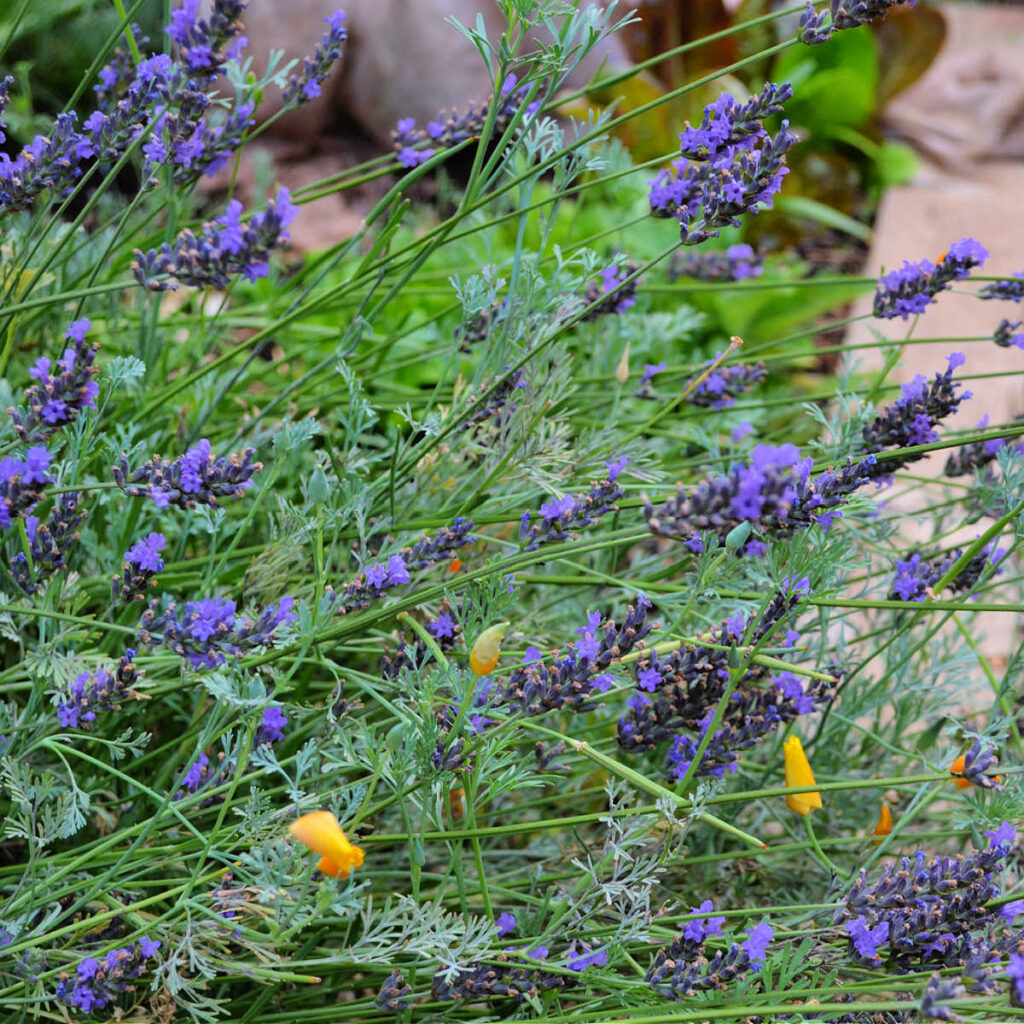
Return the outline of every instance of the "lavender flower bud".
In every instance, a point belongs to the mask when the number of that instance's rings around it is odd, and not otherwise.
[[[567,494],[544,503],[533,517],[541,520],[530,526],[531,513],[527,512],[521,517],[520,540],[525,542],[524,550],[532,551],[548,543],[563,541],[574,535],[573,531],[587,527],[609,512],[618,511],[614,502],[623,496],[624,491],[613,478],[592,483],[589,493],[574,496]]]
[[[400,164],[407,169],[415,167],[431,158],[438,149],[446,149],[472,138],[480,136],[486,124],[492,99],[488,99],[480,103],[472,105],[465,112],[442,111],[435,120],[429,122],[425,130],[417,128],[413,118],[401,118],[392,134],[393,144]],[[493,138],[500,138],[516,116],[531,89],[529,82],[517,88],[517,76],[510,72],[505,79],[500,91],[498,108],[493,125]],[[541,106],[538,100],[527,105],[524,117],[529,120]],[[428,148],[416,149],[421,143],[429,143]]]
[[[971,392],[956,393],[962,385],[952,379],[953,371],[966,362],[962,353],[953,353],[947,358],[948,366],[944,372],[936,374],[930,383],[920,373],[910,382],[902,386],[900,399],[885,408],[874,421],[864,426],[862,433],[865,449],[868,453],[878,453],[888,448],[900,448],[926,444],[939,439],[935,428],[941,420],[955,412],[963,401],[971,397]],[[874,479],[889,477],[896,470],[923,457],[918,453],[879,462],[868,469],[869,476]]]
[[[996,460],[998,451],[1007,446],[1006,438],[991,438],[991,439],[963,445],[948,457],[944,470],[945,476],[956,477],[971,474]],[[989,423],[989,417],[987,413],[975,424],[975,429],[980,430],[986,428]],[[1010,445],[1011,450],[1019,452],[1024,450],[1024,439],[1019,438]],[[1014,417],[1014,422],[1018,423],[1024,420],[1024,414]]]
[[[921,553],[915,553],[906,561],[895,561],[896,574],[888,595],[889,600],[922,601],[928,596],[935,596],[931,591],[935,585],[955,563],[964,552],[961,548],[942,559],[922,560]],[[1001,573],[1002,569],[997,567],[1006,553],[1003,549],[995,548],[994,543],[990,543],[977,553],[948,585],[949,589],[955,593],[972,591],[984,572],[991,566],[996,566],[995,573]]]
[[[284,728],[290,721],[279,706],[274,705],[265,709],[256,737],[256,744],[274,744],[284,738]]]
[[[761,275],[763,271],[762,257],[748,244],[736,244],[723,251],[699,251],[673,254],[666,274],[671,282],[686,277],[709,282],[738,281]]]
[[[377,1004],[380,1010],[393,1013],[398,1013],[408,1009],[412,1005],[408,997],[412,995],[413,990],[406,982],[400,970],[396,968],[383,983],[377,995]]]
[[[125,554],[121,577],[113,577],[112,586],[112,598],[116,601],[128,602],[143,599],[145,591],[156,584],[155,574],[164,568],[164,562],[158,553],[166,547],[166,538],[162,533],[151,532],[128,550]]]
[[[184,0],[183,5],[172,12],[167,34],[176,45],[182,62],[191,74],[210,79],[220,74],[225,63],[231,56],[223,50],[227,44],[231,43],[242,29],[239,17],[248,6],[248,0],[214,0],[209,19],[198,18],[199,0]]]
[[[73,728],[88,728],[88,723],[94,721],[98,713],[121,710],[121,702],[127,699],[138,699],[139,695],[134,687],[144,673],[138,671],[134,663],[135,651],[129,648],[121,658],[112,674],[101,669],[94,673],[82,672],[76,677],[68,692],[57,706],[57,718],[62,726]]]
[[[11,573],[18,586],[28,595],[39,590],[42,582],[57,571],[66,567],[66,556],[71,548],[80,538],[77,528],[85,517],[85,511],[78,511],[79,492],[68,492],[59,496],[46,522],[41,524],[36,516],[26,516],[26,534],[30,545],[31,565],[23,552],[18,552],[11,561]]]
[[[1013,278],[999,280],[985,285],[978,292],[978,297],[984,300],[998,299],[1019,302],[1024,298],[1024,270],[1014,274]]]
[[[182,509],[192,509],[198,504],[217,506],[219,497],[240,497],[251,484],[253,475],[262,469],[262,464],[253,462],[254,449],[247,449],[241,457],[236,453],[226,457],[216,458],[212,455],[210,442],[205,438],[173,462],[156,455],[135,470],[130,469],[126,458],[123,454],[112,470],[115,484],[130,497],[150,497],[159,508],[165,509],[172,505]]]
[[[503,378],[498,385],[484,398],[484,394],[492,387],[489,381],[485,381],[480,385],[481,395],[470,403],[462,417],[458,428],[463,431],[490,420],[499,431],[505,426],[518,406],[512,399],[521,390],[526,389],[527,385],[523,371],[518,369]]]
[[[793,95],[791,85],[767,83],[759,95],[741,105],[727,93],[706,108],[700,128],[689,127],[680,136],[682,157],[674,162],[672,172],[664,171],[649,182],[651,213],[658,217],[675,216],[679,221],[683,243],[691,245],[719,235],[718,228],[727,225],[738,226],[740,214],[769,208],[786,172],[785,154],[796,140],[785,120],[778,134],[771,136],[763,127],[761,119],[782,109],[782,104]]]
[[[293,220],[298,208],[291,203],[289,191],[281,186],[275,200],[268,203],[266,211],[255,213],[245,224],[241,222],[242,204],[237,200],[229,201],[225,216],[204,225],[198,237],[188,229],[180,233],[173,247],[166,242],[160,250],[152,249],[145,253],[135,249],[132,269],[138,283],[151,291],[176,290],[177,286],[166,279],[171,278],[194,287],[212,286],[222,290],[228,287],[231,277],[240,274],[250,282],[269,274],[268,260],[271,250],[290,236],[285,229]]]
[[[881,318],[891,319],[898,316],[905,320],[924,311],[938,293],[949,288],[954,280],[965,280],[973,267],[983,265],[990,253],[973,238],[964,238],[952,244],[936,266],[927,259],[914,263],[905,260],[902,266],[879,279],[874,301],[874,316]]]
[[[135,991],[135,982],[152,967],[147,961],[155,958],[161,945],[160,941],[143,938],[137,943],[133,943],[126,947],[109,951],[103,958],[86,957],[79,963],[74,978],[62,971],[54,994],[58,1000],[84,1013],[91,1013],[105,1008],[115,1002],[120,993]]]
[[[626,284],[622,284],[638,270],[638,265],[631,262],[623,267],[612,264],[603,269],[600,273],[601,280],[592,282],[587,286],[582,301],[588,306],[599,303],[582,317],[584,322],[591,322],[603,316],[623,313],[636,304],[636,290],[640,279],[635,278]]]
[[[282,90],[282,98],[285,105],[300,105],[321,95],[321,84],[329,74],[335,62],[340,58],[343,44],[347,38],[347,30],[344,26],[345,11],[339,10],[323,20],[328,24],[328,30],[323,36],[312,57],[304,57],[302,76],[290,75],[289,84]]]
[[[99,344],[86,344],[85,336],[91,326],[90,320],[83,318],[72,323],[64,336],[75,343],[66,349],[52,374],[51,359],[44,357],[39,358],[28,374],[38,382],[25,391],[25,401],[28,411],[23,414],[12,409],[8,410],[19,438],[24,442],[32,443],[46,440],[58,429],[75,421],[83,408],[94,408],[99,389],[93,378],[98,371],[94,361]]]
[[[993,338],[996,345],[1004,348],[1013,347],[1024,349],[1024,332],[1018,333],[1018,328],[1024,325],[1024,321],[1013,322],[1004,318],[1000,323],[994,333]]]
[[[745,392],[764,379],[766,372],[764,362],[753,365],[736,364],[720,367],[708,375],[686,398],[689,403],[702,407],[709,407],[719,411],[732,406],[736,396]],[[715,358],[720,358],[720,351]]]
[[[14,518],[24,518],[44,496],[44,488],[54,482],[47,472],[53,458],[43,446],[37,446],[28,450],[24,461],[5,455],[0,461],[0,529],[10,529]]]
[[[208,598],[187,603],[182,611],[172,602],[161,612],[159,600],[153,600],[140,619],[138,634],[140,643],[148,646],[160,642],[196,668],[212,668],[223,663],[228,655],[238,657],[250,650],[273,647],[276,641],[276,631],[283,624],[296,621],[297,617],[293,611],[294,600],[287,596],[269,606],[256,620],[237,618],[235,601],[222,598]]]
[[[497,962],[486,964],[473,964],[458,968],[453,977],[441,970],[433,977],[432,992],[433,999],[444,1002],[459,1000],[477,1001],[500,997],[514,999],[517,1003],[538,997],[539,991],[572,988],[579,983],[571,976],[549,972],[541,969],[509,964],[509,953],[502,952],[492,959]]]
[[[183,786],[175,793],[173,800],[178,801],[203,790],[211,790],[224,783],[232,777],[235,765],[221,751],[212,767],[208,754],[201,752],[197,760],[189,766],[183,779]],[[212,795],[199,802],[199,808],[206,808],[223,802],[224,795]]]

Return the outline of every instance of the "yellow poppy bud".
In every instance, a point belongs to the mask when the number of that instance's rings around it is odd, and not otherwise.
[[[873,830],[873,834],[879,837],[883,837],[891,833],[893,821],[891,813],[887,805],[882,801],[878,822]],[[880,845],[881,839],[873,841],[874,845]]]
[[[470,665],[473,672],[479,676],[487,676],[497,665],[500,654],[500,644],[510,624],[506,621],[490,627],[480,634],[473,646],[470,653]]]
[[[353,869],[362,866],[364,859],[363,849],[350,843],[334,815],[328,811],[316,811],[304,815],[291,824],[289,831],[292,836],[321,856],[317,866],[321,872],[332,877],[346,878]]]
[[[816,781],[798,736],[793,734],[783,744],[786,786],[807,786],[814,785]],[[820,809],[822,805],[820,793],[814,791],[787,795],[786,801],[789,808],[805,816],[815,809]]]

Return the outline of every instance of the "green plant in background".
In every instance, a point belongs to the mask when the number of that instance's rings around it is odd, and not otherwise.
[[[0,347],[7,407],[0,452],[0,1000],[7,1019],[262,1021],[426,1020],[659,1021],[1011,1019],[1021,992],[1019,649],[1002,668],[978,646],[976,612],[1018,613],[1024,477],[1017,422],[950,431],[965,401],[962,354],[899,389],[887,376],[927,307],[988,257],[974,239],[954,240],[939,263],[906,264],[877,283],[873,316],[886,373],[812,378],[814,317],[873,281],[811,278],[783,251],[761,263],[739,234],[784,194],[800,90],[770,78],[748,96],[715,95],[664,158],[639,167],[612,135],[635,111],[604,111],[573,122],[552,118],[569,65],[627,20],[597,9],[508,2],[500,41],[463,26],[492,71],[493,96],[442,122],[396,126],[396,151],[294,195],[284,188],[198,216],[197,181],[234,160],[251,137],[257,93],[282,88],[287,111],[315,92],[347,43],[344,16],[331,15],[307,62],[248,80],[235,42],[244,3],[220,0],[204,22],[191,4],[170,13],[168,54],[116,49],[129,9],[105,41],[97,112],[58,118],[0,167]],[[764,15],[724,32],[748,40],[725,74],[767,75],[770,60],[838,45],[886,3]],[[280,254],[311,198],[387,174],[387,189],[354,237],[287,263]],[[410,202],[416,184],[461,156],[469,167],[436,208]],[[950,448],[953,483],[932,493],[914,472],[926,452]],[[917,491],[929,541],[911,545],[892,500]],[[1020,298],[1017,279],[990,284],[979,297]],[[715,71],[653,100],[712,86]],[[3,80],[0,109],[9,109],[18,83]]]

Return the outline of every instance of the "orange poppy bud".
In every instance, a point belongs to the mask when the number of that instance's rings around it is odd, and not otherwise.
[[[798,736],[794,734],[784,741],[783,748],[786,786],[807,786],[814,785],[816,781]],[[787,806],[801,815],[808,815],[811,811],[822,807],[820,792],[812,791],[798,794],[789,794],[786,798]]]
[[[891,813],[884,800],[881,804],[879,819],[873,831],[874,836],[884,837],[891,832],[893,821]],[[879,845],[881,840],[874,840],[874,845]]]
[[[361,848],[350,843],[334,815],[328,811],[315,811],[304,815],[291,824],[289,831],[292,836],[321,856],[317,866],[321,872],[332,877],[346,878],[353,869],[362,866],[365,854]]]
[[[506,621],[490,627],[480,634],[473,646],[470,653],[470,665],[473,672],[479,676],[487,676],[497,665],[500,654],[500,644],[510,624]]]
[[[454,559],[449,567],[449,573],[455,573],[461,570],[463,562],[459,559]]]
[[[950,767],[950,773],[955,776],[961,775],[965,766],[965,755],[959,755]],[[971,787],[972,783],[966,779],[961,777],[955,779],[957,790],[963,790]]]

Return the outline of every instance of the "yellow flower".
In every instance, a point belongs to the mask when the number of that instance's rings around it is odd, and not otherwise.
[[[873,831],[874,836],[883,837],[889,834],[892,829],[893,821],[891,813],[887,805],[882,801],[880,809],[880,813],[878,821]],[[874,845],[880,845],[881,839],[873,841]]]
[[[500,644],[510,624],[506,621],[490,627],[483,632],[476,640],[470,652],[470,665],[473,672],[479,676],[487,676],[497,665],[500,654]]]
[[[799,737],[793,734],[783,743],[786,787],[811,786],[816,782],[805,754]],[[820,793],[814,791],[787,795],[786,801],[789,808],[805,816],[815,809],[820,809],[822,805]]]
[[[353,869],[362,866],[364,859],[363,849],[350,843],[334,815],[328,811],[316,811],[304,815],[291,824],[289,831],[292,836],[322,857],[317,865],[320,872],[333,877],[346,878]]]

